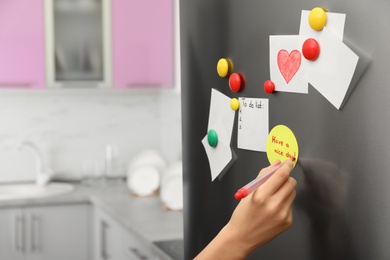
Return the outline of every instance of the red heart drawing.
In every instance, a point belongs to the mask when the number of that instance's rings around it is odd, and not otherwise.
[[[278,52],[277,60],[279,69],[287,84],[289,83],[291,79],[292,79],[299,69],[301,64],[301,53],[297,50],[292,50],[290,54],[285,50],[283,49]]]

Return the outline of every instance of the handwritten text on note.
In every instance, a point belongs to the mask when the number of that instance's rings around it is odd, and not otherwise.
[[[240,104],[239,114],[238,121],[238,137],[237,144],[238,148],[243,149],[265,152],[266,150],[266,141],[268,136],[269,128],[269,112],[268,99],[248,98],[239,98]]]

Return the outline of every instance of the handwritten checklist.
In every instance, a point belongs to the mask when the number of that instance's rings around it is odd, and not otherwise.
[[[264,152],[266,151],[266,144],[269,131],[269,110],[268,99],[248,98],[239,98],[240,104],[239,114],[238,121],[238,137],[237,144],[238,148],[243,149]]]

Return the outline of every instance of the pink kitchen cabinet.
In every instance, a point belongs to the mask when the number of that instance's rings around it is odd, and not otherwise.
[[[107,88],[112,86],[111,73],[112,66],[111,61],[111,15],[110,8],[111,0],[45,0],[46,50],[47,84],[49,88],[82,88],[86,87],[97,88]]]
[[[113,84],[115,88],[125,89],[126,88],[173,88],[174,60],[174,51],[173,49],[174,37],[173,33],[174,29],[174,17],[173,0],[112,0],[112,42]]]
[[[45,65],[44,28],[44,0],[0,0],[0,88],[45,88]]]

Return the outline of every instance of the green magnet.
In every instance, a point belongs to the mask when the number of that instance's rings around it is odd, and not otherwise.
[[[218,137],[216,131],[212,129],[211,128],[208,132],[208,142],[210,146],[215,147],[217,146],[218,141]]]

